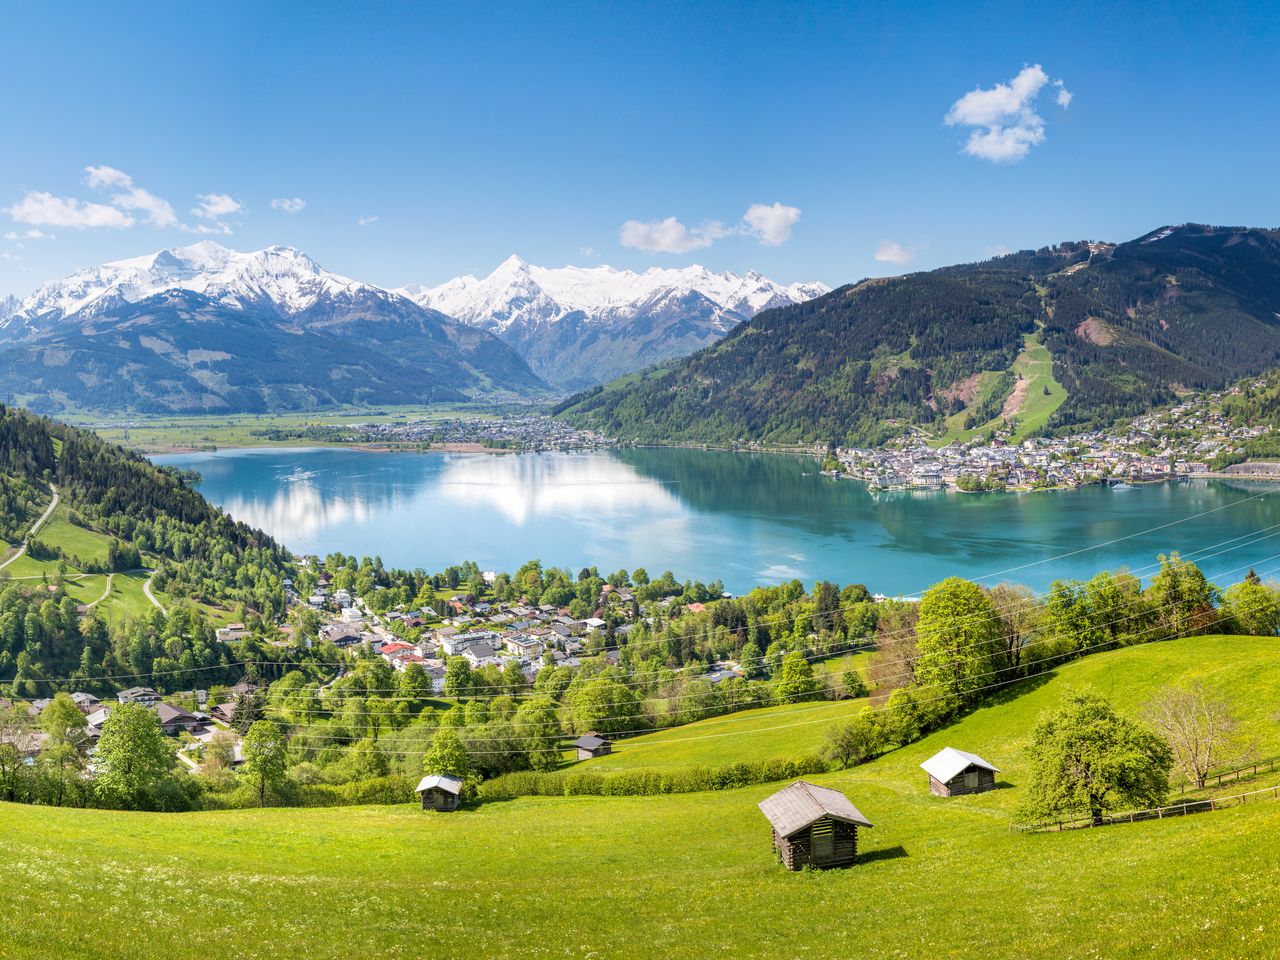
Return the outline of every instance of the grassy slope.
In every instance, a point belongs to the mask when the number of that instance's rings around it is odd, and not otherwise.
[[[69,518],[69,508],[64,504],[60,504],[48,522],[38,533],[38,541],[53,546],[60,546],[68,555],[77,557],[84,561],[99,561],[105,563],[108,557],[109,546],[112,538],[108,535],[74,525]]]
[[[1053,376],[1053,357],[1035,334],[1025,334],[1024,348],[1012,366],[1019,377],[1028,381],[1025,399],[1017,415],[1017,428],[1014,439],[1020,441],[1044,428],[1050,417],[1067,398],[1067,390]],[[998,381],[998,372],[987,371],[980,375],[978,394],[965,410],[946,419],[945,430],[938,439],[939,444],[967,441],[988,430],[1003,427],[1003,421],[1000,415],[967,431],[963,425],[969,410],[976,408],[988,400]]]
[[[946,742],[988,753],[1014,785],[1022,781],[1021,750],[1027,724],[1069,686],[1097,686],[1130,711],[1167,678],[1199,675],[1234,692],[1242,713],[1261,732],[1280,685],[1280,640],[1195,639],[1122,651],[1074,664],[1020,697],[979,710],[953,728],[868,766],[815,779],[843,788],[876,826],[862,835],[863,862],[848,871],[788,875],[770,854],[766,824],[754,806],[773,786],[707,794],[642,798],[529,799],[490,804],[451,815],[424,814],[410,807],[265,811],[169,816],[0,805],[0,875],[22,879],[0,885],[0,915],[23,918],[0,929],[0,957],[117,958],[418,956],[778,957],[992,957],[1273,956],[1279,953],[1280,803],[1268,802],[1196,817],[1066,834],[1010,834],[1006,819],[1018,788],[944,801],[928,795],[915,764]]]

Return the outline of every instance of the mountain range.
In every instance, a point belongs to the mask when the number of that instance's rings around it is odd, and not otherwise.
[[[604,266],[550,269],[531,265],[513,255],[486,277],[462,276],[435,287],[409,286],[396,290],[419,304],[495,334],[515,348],[539,376],[558,388],[579,389],[673,358],[684,356],[717,340],[740,323],[767,309],[803,302],[830,291],[824,283],[779,284],[753,271],[743,275],[714,272],[698,265],[675,269],[653,268],[641,273]]]
[[[414,403],[464,400],[479,395],[541,396],[553,388],[576,389],[698,350],[761,310],[825,293],[821,283],[783,287],[757,274],[714,273],[701,267],[636,273],[607,267],[543,269],[512,257],[486,278],[462,277],[436,287],[411,286],[392,291],[331,273],[299,250],[279,246],[244,254],[207,242],[89,268],[39,288],[26,298],[0,300],[0,396],[49,412],[71,408],[149,412],[296,410],[345,403]]]
[[[1278,230],[1186,224],[1161,228],[1126,243],[1070,242],[975,263],[848,285],[811,301],[760,313],[714,344],[676,362],[578,395],[556,409],[561,416],[625,440],[660,441],[872,444],[915,429],[943,438],[999,428],[1075,430],[1109,425],[1195,390],[1214,389],[1280,364],[1280,234]]]

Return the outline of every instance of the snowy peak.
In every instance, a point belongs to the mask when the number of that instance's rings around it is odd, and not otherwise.
[[[470,324],[503,333],[515,326],[535,327],[554,323],[573,313],[580,313],[590,322],[609,322],[633,317],[649,303],[677,301],[691,294],[700,294],[721,310],[735,315],[733,323],[749,318],[761,310],[807,300],[830,290],[822,283],[802,283],[783,286],[752,270],[743,275],[713,272],[699,265],[682,268],[652,268],[641,273],[605,266],[548,268],[533,266],[514,254],[481,280],[473,276],[458,277],[436,287],[413,285],[396,290],[423,306],[433,308]]]
[[[349,298],[364,292],[386,295],[379,289],[324,270],[306,254],[290,247],[274,246],[248,254],[233,251],[209,240],[187,246],[167,249],[141,257],[121,260],[82,270],[62,280],[47,283],[19,303],[8,318],[0,318],[0,323],[41,326],[80,315],[87,317],[117,304],[136,302],[167,291],[182,290],[193,292],[231,306],[266,306],[289,316],[309,309],[322,299]]]

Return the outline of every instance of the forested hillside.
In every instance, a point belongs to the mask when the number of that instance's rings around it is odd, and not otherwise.
[[[0,558],[38,564],[35,576],[12,564],[0,576],[11,579],[0,585],[0,682],[13,682],[20,691],[49,676],[115,676],[165,668],[206,669],[227,659],[223,645],[213,643],[213,627],[196,613],[125,624],[82,614],[66,573],[122,575],[146,568],[153,590],[197,603],[246,608],[272,618],[285,612],[281,581],[289,572],[289,554],[265,535],[233,520],[206,502],[181,476],[83,431],[0,405],[0,513],[4,522]],[[55,524],[63,532],[50,535],[48,526],[30,535],[32,521],[50,506],[56,489],[59,499]],[[27,557],[18,557],[19,542],[25,539]]]
[[[1215,387],[1272,368],[1280,357],[1280,231],[1188,225],[1164,229],[1125,244],[1070,243],[967,265],[846,286],[809,303],[764,312],[731,332],[724,340],[671,367],[579,394],[556,410],[571,420],[627,440],[875,443],[915,426],[941,434],[945,419],[964,412],[970,422],[994,415],[1014,424],[1030,403],[1012,370],[1023,349],[1047,347],[1066,396],[1046,420],[1049,431],[1100,426],[1172,400],[1180,391]],[[982,373],[995,376],[990,390],[979,389]]]

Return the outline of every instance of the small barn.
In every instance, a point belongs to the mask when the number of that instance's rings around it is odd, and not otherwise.
[[[593,733],[590,733],[579,738],[573,743],[578,761],[611,754],[611,742]]]
[[[799,780],[757,804],[772,826],[774,848],[788,870],[800,870],[807,866],[820,867],[837,867],[854,864],[857,851],[857,831],[860,826],[869,829],[872,825],[841,792]]]
[[[979,756],[950,747],[946,747],[919,766],[928,774],[930,789],[936,796],[945,797],[984,792],[995,788],[995,775],[999,770]]]
[[[420,797],[422,810],[455,811],[460,805],[460,797],[463,781],[455,776],[447,775],[429,775],[422,778],[416,790]]]

